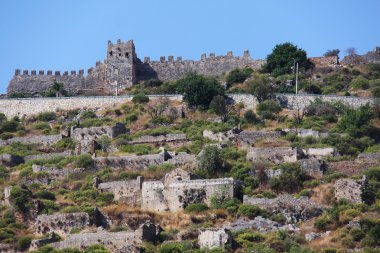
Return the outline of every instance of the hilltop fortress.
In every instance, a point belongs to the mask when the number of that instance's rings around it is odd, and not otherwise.
[[[228,52],[226,56],[216,56],[211,52],[207,58],[206,54],[202,54],[201,59],[197,61],[189,60],[182,60],[182,57],[176,57],[170,56],[167,58],[161,56],[159,61],[152,61],[149,57],[145,57],[143,61],[137,57],[134,44],[132,40],[125,42],[119,40],[114,44],[108,40],[107,55],[103,63],[98,61],[95,67],[88,69],[86,77],[84,70],[66,72],[38,70],[38,75],[36,70],[23,70],[17,69],[13,78],[10,82],[7,91],[8,95],[17,92],[33,96],[48,90],[55,81],[64,83],[65,88],[71,96],[97,90],[104,94],[108,94],[117,88],[123,89],[144,80],[154,79],[167,80],[175,80],[192,71],[200,74],[216,76],[230,71],[237,68],[251,67],[253,69],[258,69],[266,60],[253,60],[250,55],[248,50],[244,51],[243,56],[234,57],[232,52]]]

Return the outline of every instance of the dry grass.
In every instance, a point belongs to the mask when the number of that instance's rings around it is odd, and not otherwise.
[[[271,147],[290,147],[290,142],[285,140],[279,139],[263,139],[255,143],[255,147],[260,147],[264,148]]]
[[[186,214],[181,211],[177,212],[167,212],[157,213],[140,209],[140,208],[128,206],[123,204],[119,205],[112,205],[104,208],[103,211],[108,214],[111,218],[116,219],[120,219],[120,217],[126,217],[129,215],[141,216],[143,218],[149,217],[153,222],[158,223],[165,229],[169,229],[173,228],[180,229],[184,229],[188,228],[188,226],[192,224],[191,217],[190,215]]]
[[[328,183],[328,184],[319,185],[313,189],[313,193],[311,197],[311,200],[319,204],[324,206],[328,206],[331,199],[332,198],[333,198],[331,191],[332,187],[333,189],[333,185],[332,183]]]

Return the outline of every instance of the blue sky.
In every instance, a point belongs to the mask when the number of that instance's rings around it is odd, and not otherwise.
[[[54,0],[0,0],[0,93],[4,93],[9,81],[12,77],[16,68],[33,70],[72,70],[87,69],[105,58],[107,41],[125,40],[133,39],[139,59],[149,55],[153,59],[168,55],[181,56],[185,59],[199,59],[202,53],[214,52],[218,55],[224,54],[228,51],[233,51],[235,55],[241,55],[244,49],[249,49],[253,58],[264,58],[276,44],[291,41],[307,51],[309,56],[320,56],[328,49],[340,48],[343,53],[348,47],[356,47],[359,53],[364,53],[380,45],[380,0],[374,0],[229,0],[105,0],[68,0],[62,1]]]

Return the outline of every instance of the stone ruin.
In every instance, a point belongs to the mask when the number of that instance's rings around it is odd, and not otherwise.
[[[77,142],[76,149],[76,154],[88,153],[93,154],[97,146],[98,146],[96,140],[104,135],[112,139],[116,137],[121,134],[125,134],[127,131],[124,124],[120,123],[116,123],[116,125],[114,126],[93,127],[89,128],[75,128],[71,129],[70,135],[73,140]]]
[[[0,165],[2,165],[12,167],[16,166],[22,163],[24,163],[24,159],[20,156],[8,154],[0,154]]]
[[[42,174],[40,175],[36,178],[26,180],[24,183],[28,185],[34,183],[40,183],[46,185],[47,185],[57,180],[59,180],[63,179],[67,176],[77,174],[81,174],[85,172],[86,170],[85,168],[81,168],[69,169],[64,168],[48,167],[35,164],[34,165],[33,163],[32,168],[33,173],[38,173]]]
[[[135,170],[146,170],[149,166],[156,165],[160,165],[164,163],[172,164],[177,167],[183,166],[185,165],[190,166],[196,162],[196,159],[194,155],[191,155],[184,152],[175,153],[162,150],[160,153],[156,154],[143,155],[139,156],[137,155],[117,156],[101,157],[97,157],[93,159],[95,168],[98,169],[109,167],[113,169],[124,169],[132,171]]]
[[[198,238],[198,242],[201,249],[204,248],[211,249],[216,248],[220,248],[225,249],[226,247],[230,248],[232,245],[233,238],[231,233],[229,230],[222,228],[208,228],[206,229],[201,229]]]
[[[247,147],[251,146],[253,144],[258,141],[262,139],[275,139],[279,138],[282,134],[282,132],[280,131],[248,131],[247,130],[240,132],[237,136],[237,144],[242,147],[246,146]]]
[[[158,226],[149,222],[147,222],[140,226],[137,230],[133,231],[109,232],[104,230],[100,228],[96,233],[89,233],[73,234],[68,236],[65,240],[51,244],[55,248],[62,249],[69,248],[73,248],[84,249],[95,244],[100,244],[112,252],[127,253],[134,253],[141,252],[142,248],[141,247],[142,242],[145,241],[155,243],[157,239],[157,237],[161,230],[162,229]]]
[[[364,186],[366,182],[365,177],[364,178],[360,180],[346,179],[348,178],[338,179],[335,183],[334,185],[335,191],[334,193],[336,200],[345,199],[353,203],[363,203],[362,197],[363,191]]]
[[[188,142],[188,140],[186,136],[186,134],[168,134],[164,135],[160,135],[156,136],[145,135],[140,137],[133,141],[128,142],[131,144],[146,144],[144,143],[153,144],[157,144],[159,145],[167,143],[174,143],[178,144],[180,143],[184,144]]]
[[[288,194],[282,194],[273,199],[264,198],[250,197],[244,194],[243,201],[244,204],[253,205],[257,206],[268,211],[272,213],[280,213],[284,215],[289,223],[295,223],[299,221],[304,221],[309,219],[313,217],[319,216],[323,211],[322,207],[312,201],[306,197],[295,198]]]
[[[201,179],[192,179],[192,176],[188,173],[180,169],[176,169],[165,176],[164,181],[145,181],[142,186],[142,199],[141,208],[157,212],[166,211],[175,211],[180,210],[193,203],[204,203],[208,205],[210,204],[211,197],[218,196],[232,197],[236,196],[237,183],[231,178],[209,179],[205,180]]]
[[[282,129],[283,132],[288,133],[296,134],[299,137],[303,138],[311,136],[312,137],[316,138],[325,137],[326,135],[325,133],[321,133],[318,131],[311,129],[305,129],[301,128],[299,129]]]
[[[48,215],[43,214],[38,216],[36,220],[35,226],[35,230],[36,234],[45,234],[54,232],[62,236],[68,235],[74,230],[82,230],[90,226],[90,218],[88,214],[83,212],[77,213],[67,213]]]
[[[265,160],[275,164],[278,164],[286,162],[296,162],[298,159],[299,155],[299,151],[297,148],[285,147],[280,147],[262,148],[250,147],[247,151],[247,157],[246,155],[247,160],[253,162]]]
[[[59,133],[58,135],[40,135],[21,137],[16,137],[6,140],[0,140],[0,146],[10,145],[14,143],[31,144],[37,144],[41,146],[49,146],[54,144],[58,142],[62,139],[62,137]]]
[[[215,133],[210,130],[203,130],[203,137],[216,141],[220,142],[224,142],[231,141],[236,142],[239,146],[244,147],[248,147],[258,141],[262,139],[277,139],[282,135],[282,131],[256,131],[246,130],[242,131],[236,128],[225,132],[221,132]]]
[[[372,153],[360,153],[357,158],[356,161],[356,162],[364,164],[371,164],[376,165],[380,163],[380,152],[376,152]]]
[[[327,148],[310,148],[304,151],[304,152],[307,156],[311,156],[319,158],[329,156],[337,156],[338,154],[335,148],[330,148],[331,147]]]
[[[314,158],[311,158],[307,159],[301,159],[300,162],[301,169],[309,176],[313,178],[321,178],[323,175],[327,170],[327,164],[325,161]]]
[[[97,189],[103,192],[109,192],[113,193],[115,201],[117,201],[128,204],[128,205],[137,206],[141,205],[141,195],[142,185],[145,178],[138,176],[136,180],[118,181],[108,182],[104,183],[100,183],[96,185]]]

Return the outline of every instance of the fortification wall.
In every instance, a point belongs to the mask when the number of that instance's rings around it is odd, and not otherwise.
[[[20,116],[18,117],[33,115],[43,112],[49,112],[63,110],[84,109],[82,108],[92,109],[110,107],[112,107],[132,100],[133,96],[121,96],[117,97],[111,96],[96,96],[94,97],[73,97],[51,98],[35,98],[13,99],[0,99],[0,112],[5,114],[7,117]],[[317,99],[320,99],[324,101],[335,102],[340,101],[349,105],[355,108],[357,108],[368,103],[372,106],[375,101],[373,98],[365,97],[318,95],[304,94],[277,94],[277,98],[282,106],[286,108],[293,109],[298,107],[302,108],[308,105],[313,101]],[[252,109],[256,107],[257,101],[253,95],[245,94],[228,94],[227,96],[235,103],[242,102],[245,106],[246,109]],[[150,95],[149,98],[154,99],[165,97],[174,101],[183,101],[183,95]]]
[[[83,212],[78,213],[66,213],[62,214],[44,215],[38,215],[35,226],[35,230],[37,234],[45,234],[49,233],[54,232],[60,235],[69,235],[72,230],[76,229],[81,230],[88,227],[90,224],[90,219],[88,214]]]
[[[39,70],[37,75],[37,70],[23,70],[22,74],[20,69],[15,69],[15,74],[9,84],[7,90],[7,94],[18,93],[22,93],[31,96],[44,93],[56,82],[63,83],[66,91],[71,95],[79,94],[88,89],[94,89],[103,88],[105,83],[105,71],[106,65],[98,61],[95,68],[88,69],[86,78],[84,75],[84,70],[79,70],[77,74],[76,70],[60,72],[62,71],[54,71],[49,70],[45,72],[44,70]]]
[[[339,65],[339,57],[337,56],[329,56],[325,57],[312,57],[308,59],[316,66],[314,67],[318,68],[335,67]]]
[[[206,54],[202,54],[201,60],[197,61],[189,60],[182,60],[182,57],[177,57],[175,61],[173,56],[169,56],[166,61],[166,57],[162,56],[159,61],[151,61],[149,57],[145,57],[144,61],[137,65],[137,80],[147,80],[153,78],[157,78],[161,80],[175,80],[182,77],[189,72],[196,72],[199,74],[214,76],[221,75],[237,68],[249,67],[253,69],[258,69],[267,61],[263,60],[254,60],[249,56],[249,51],[245,51],[242,57],[234,57],[232,52],[228,52],[226,56],[217,56],[213,53],[210,53],[209,57],[206,57]]]

